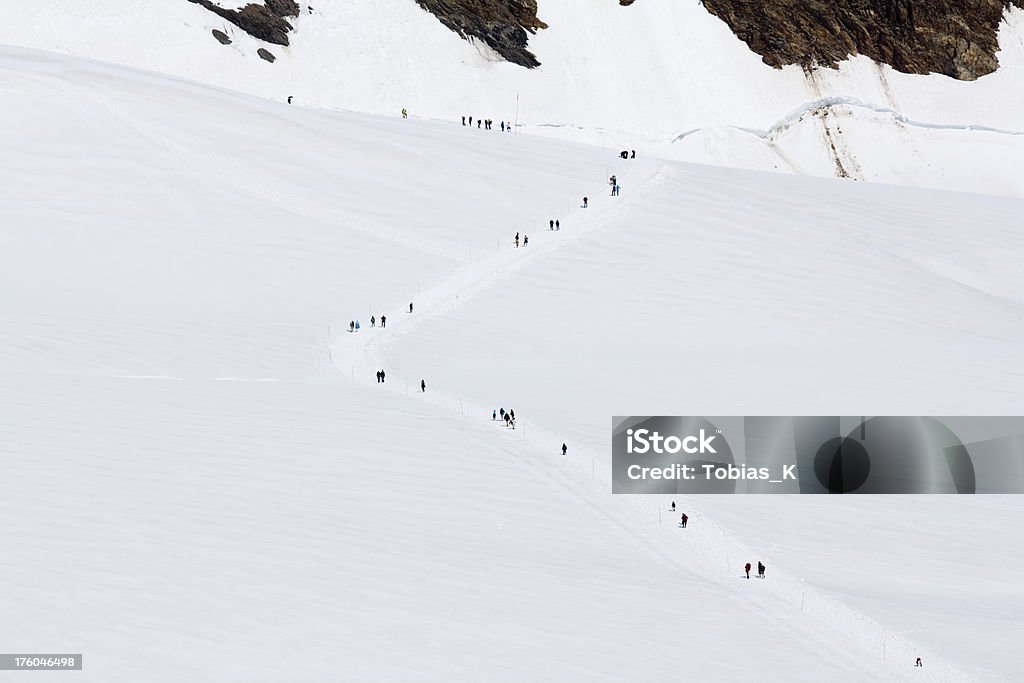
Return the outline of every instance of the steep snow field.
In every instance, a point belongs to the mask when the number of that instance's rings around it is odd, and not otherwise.
[[[1021,412],[1020,201],[718,169],[649,158],[624,163],[599,146],[473,130],[448,123],[311,111],[147,73],[34,51],[3,47],[0,57],[0,278],[0,583],[5,586],[0,636],[6,652],[84,652],[83,681],[467,680],[617,680],[928,681],[1013,681],[1024,597],[1009,573],[1024,557],[1012,543],[1015,498],[806,500],[786,497],[680,500],[695,516],[686,532],[675,527],[664,499],[612,496],[606,478],[609,416],[634,413]],[[490,409],[515,408],[520,424],[513,433],[490,422]],[[769,581],[744,581],[741,565],[766,559]],[[607,174],[621,178],[623,196],[607,197]],[[387,329],[366,329],[370,313],[388,315]],[[531,237],[525,249],[511,246],[516,231]],[[370,378],[381,367],[389,374],[383,387]]]
[[[668,158],[811,175],[845,175],[866,180],[1024,197],[1020,168],[1024,155],[1024,87],[1024,10],[1010,9],[1000,32],[1000,70],[971,84],[940,76],[909,76],[860,57],[808,76],[797,66],[777,71],[765,65],[725,25],[695,2],[648,0],[623,8],[613,1],[567,0],[539,3],[539,16],[550,26],[529,40],[543,66],[533,72],[501,61],[485,47],[464,41],[411,0],[357,2],[323,0],[296,19],[288,48],[262,44],[195,3],[157,0],[60,0],[43,3],[9,3],[0,30],[0,44],[48,49],[176,75],[283,101],[291,94],[298,106],[396,115],[405,106],[413,116],[454,121],[462,115],[519,121],[522,130]],[[235,42],[224,47],[211,36],[211,29],[225,30]],[[273,65],[255,55],[261,45],[278,56]]]

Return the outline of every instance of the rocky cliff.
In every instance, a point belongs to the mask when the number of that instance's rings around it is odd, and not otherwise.
[[[701,0],[706,9],[726,22],[737,36],[770,65],[777,67],[790,64],[833,66],[850,55],[865,55],[905,73],[938,73],[962,80],[972,80],[996,70],[997,32],[1004,13],[1011,5],[1024,8],[1024,0]],[[620,0],[620,4],[629,5],[634,0]]]
[[[528,35],[548,26],[537,17],[537,0],[416,0],[421,7],[435,15],[443,24],[464,38],[480,40],[507,61],[532,69],[540,64],[535,55],[527,49]]]
[[[300,10],[299,5],[293,0],[266,0],[262,3],[251,3],[238,10],[222,8],[210,0],[188,0],[204,7],[232,23],[256,38],[274,44],[287,46],[289,44],[288,33],[293,28],[285,17],[297,17]]]

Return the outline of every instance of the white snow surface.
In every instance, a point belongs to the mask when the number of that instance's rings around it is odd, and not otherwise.
[[[456,123],[312,110],[131,69],[33,50],[0,47],[0,434],[0,585],[4,585],[0,641],[5,652],[82,652],[84,671],[30,674],[34,680],[139,681],[624,681],[1016,681],[1024,594],[1013,574],[1024,558],[1016,533],[1017,497],[707,497],[676,501],[691,514],[690,529],[678,529],[667,498],[612,496],[607,478],[610,416],[618,414],[1020,414],[1024,407],[1021,200],[718,168],[646,156],[626,163],[599,145],[464,129]],[[498,406],[517,410],[517,430],[505,430],[489,419]],[[769,565],[768,580],[744,580],[741,565],[761,559]],[[608,197],[608,174],[620,178],[622,196]],[[368,328],[369,315],[387,315],[387,328]],[[529,247],[513,247],[514,233],[530,236]]]
[[[287,47],[262,43],[197,4],[181,0],[51,0],[47,2],[6,2],[0,44],[52,50],[175,75],[281,101],[293,95],[295,106],[396,115],[404,107],[415,117],[456,121],[463,115],[518,122],[520,130],[619,149],[637,149],[643,155],[747,168],[1024,197],[1024,124],[1024,10],[1009,9],[1000,28],[999,70],[974,82],[960,82],[941,75],[906,75],[861,56],[806,75],[800,67],[770,68],[720,21],[695,2],[645,0],[624,8],[612,0],[539,0],[539,17],[550,26],[530,37],[530,46],[543,65],[533,71],[502,61],[486,46],[464,40],[411,0],[323,0],[303,4]],[[235,42],[224,47],[211,36],[211,29],[224,30]],[[262,46],[278,57],[272,65],[256,56]]]

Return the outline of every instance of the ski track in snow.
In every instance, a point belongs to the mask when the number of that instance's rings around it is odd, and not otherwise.
[[[831,111],[843,106],[891,116],[895,122],[907,126],[921,129],[972,132],[983,132],[1011,136],[1024,136],[1024,131],[973,124],[946,124],[926,122],[912,119],[892,108],[874,104],[845,96],[832,96],[808,102],[790,112],[780,120],[765,129],[759,129],[740,126],[724,126],[728,128],[747,133],[764,140],[769,140],[802,120],[809,113],[819,110]],[[676,135],[671,142],[678,142],[706,130],[702,128],[694,128]]]
[[[526,421],[530,410],[520,410],[517,430],[486,418],[494,408],[469,402],[428,386],[425,393],[420,391],[420,377],[391,377],[378,389],[416,395],[443,410],[459,413],[470,430],[496,429],[494,437],[507,440],[506,451],[537,475],[585,502],[589,509],[621,527],[668,564],[701,581],[721,599],[742,603],[749,609],[787,615],[800,627],[808,645],[845,643],[846,667],[866,667],[865,676],[871,675],[869,662],[883,667],[888,680],[933,681],[939,683],[976,681],[934,652],[922,648],[846,604],[806,585],[802,579],[768,566],[767,580],[743,579],[743,563],[756,564],[759,554],[703,514],[697,496],[689,497],[677,512],[668,512],[668,496],[607,495],[611,487],[611,472],[597,452],[573,446],[564,458],[560,453],[561,439],[547,428]],[[436,286],[412,298],[415,312],[408,313],[408,302],[393,302],[387,328],[362,326],[362,330],[328,341],[330,365],[338,374],[361,385],[369,385],[369,374],[388,365],[381,347],[389,337],[411,334],[422,321],[444,316],[478,294],[515,275],[520,269],[600,230],[646,194],[656,189],[674,169],[659,161],[641,160],[629,163],[625,171],[614,170],[627,193],[612,199],[605,188],[597,188],[586,210],[580,208],[560,218],[566,227],[559,231],[541,230],[528,247],[506,247],[461,269]],[[686,531],[678,527],[677,516],[685,511],[691,516]],[[916,657],[922,658],[926,666],[920,670],[911,665]]]

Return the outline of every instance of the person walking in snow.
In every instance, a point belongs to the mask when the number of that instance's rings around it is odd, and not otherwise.
[[[517,248],[519,247],[519,243],[520,237],[518,232],[517,232],[514,239],[515,247]]]
[[[524,247],[528,245],[528,236],[524,234],[524,238],[523,245]]]
[[[480,129],[482,124],[482,120],[478,119],[477,121],[478,125],[478,129]]]
[[[915,667],[923,667],[923,663],[921,657],[917,657],[915,663]]]
[[[504,121],[501,121],[500,124],[500,129],[503,133],[505,130],[505,125]]]
[[[473,118],[472,116],[469,116],[469,124],[470,128],[472,126]]]
[[[515,415],[514,410],[510,410],[509,413],[510,416],[512,420],[515,420]]]
[[[567,446],[564,442],[562,445],[562,454],[564,457],[567,453]]]
[[[676,511],[676,505],[674,501],[672,501],[671,506],[671,511],[674,512]]]
[[[421,379],[421,392],[425,393],[425,380]]]
[[[360,324],[358,320],[356,320],[354,326],[355,331],[359,331],[360,329]]]
[[[503,408],[500,408],[500,415],[502,420],[506,419],[505,418],[505,415],[506,413]]]
[[[384,383],[385,381],[385,372],[382,368],[380,372],[380,377],[381,383]]]
[[[463,114],[462,119],[462,126],[466,126],[466,118]]]
[[[410,314],[413,313],[413,304],[414,303],[410,302],[409,307],[409,312]]]
[[[293,96],[289,95],[287,99],[287,103],[290,104],[292,104]]]
[[[370,323],[371,321],[371,327],[375,327],[376,325],[376,320],[374,316],[371,316]]]
[[[686,528],[688,520],[688,515],[684,513],[683,513],[681,517],[681,526],[682,528]]]
[[[549,230],[554,230],[554,220],[552,219],[550,220],[549,221]]]
[[[766,567],[760,560],[758,563],[758,578],[764,579],[765,577]]]
[[[408,113],[406,108],[402,108],[401,112],[403,120],[408,118]]]
[[[588,206],[588,197],[585,196],[583,199],[583,208],[587,208]]]
[[[382,315],[381,318],[381,326],[382,328],[386,326],[386,316]]]
[[[381,382],[381,374],[379,370],[375,373],[376,375],[377,384]]]
[[[355,325],[354,321],[350,321],[350,332],[354,332],[355,326]]]
[[[749,579],[749,574],[751,569],[751,565],[748,561],[745,566],[746,578]]]
[[[636,157],[636,152],[635,150],[631,150],[631,159],[635,159]]]
[[[556,219],[555,223],[555,227],[556,231],[559,231],[560,229],[560,221]]]
[[[492,421],[495,421],[497,418],[497,411],[492,410]]]

